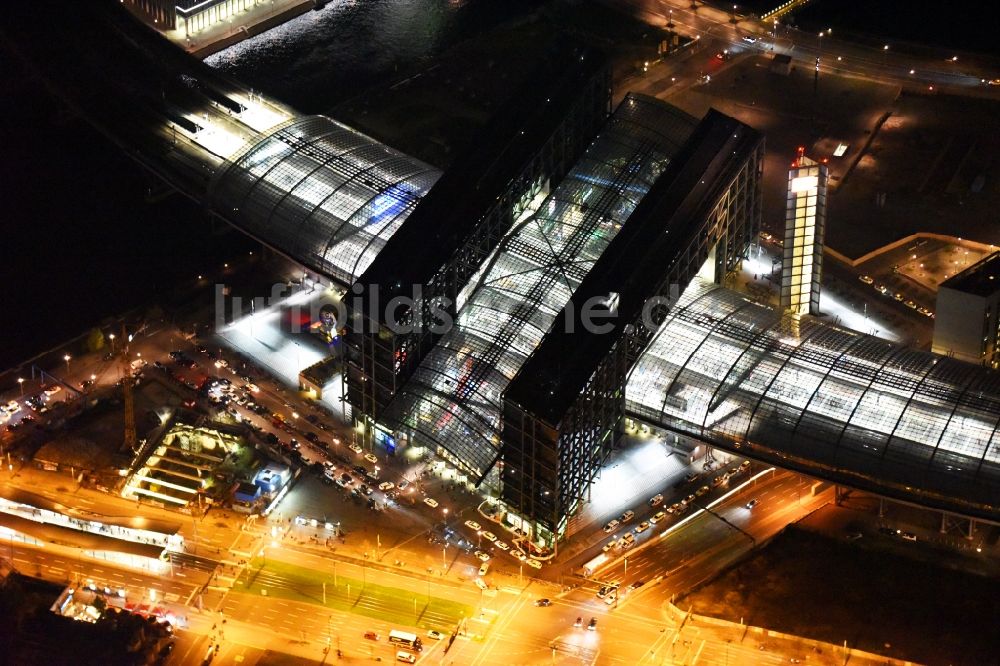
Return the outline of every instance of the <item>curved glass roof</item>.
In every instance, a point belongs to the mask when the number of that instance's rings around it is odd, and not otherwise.
[[[775,310],[749,301],[742,295],[699,280],[691,285],[630,374],[626,394],[628,412],[647,421],[709,441],[741,446],[856,486],[996,518],[1000,500],[1000,373],[928,352],[918,351],[809,318],[782,321]]]
[[[465,469],[482,478],[496,461],[499,443],[499,420],[503,391],[538,344],[572,294],[696,124],[692,117],[652,99],[626,98],[562,183],[542,203],[536,214],[516,224],[484,266],[452,329],[432,349],[391,405],[386,420],[414,430],[416,439],[439,444]]]
[[[209,193],[210,208],[245,232],[314,271],[349,286],[362,273],[440,175],[440,171],[392,149],[351,128],[324,116],[305,116],[286,123],[230,160],[215,178]]]

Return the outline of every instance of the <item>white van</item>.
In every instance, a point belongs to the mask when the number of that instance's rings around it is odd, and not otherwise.
[[[416,662],[416,658],[413,654],[403,651],[397,651],[396,656],[396,661],[410,664],[414,664]]]

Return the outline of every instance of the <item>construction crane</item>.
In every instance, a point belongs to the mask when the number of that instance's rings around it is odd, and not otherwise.
[[[122,329],[122,347],[120,365],[124,410],[124,437],[121,451],[136,451],[137,442],[134,407],[134,399],[132,391],[133,385],[133,380],[130,363],[129,346],[130,339],[127,335],[123,322]]]

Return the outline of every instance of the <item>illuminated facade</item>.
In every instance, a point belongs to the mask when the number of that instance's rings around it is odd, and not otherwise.
[[[995,368],[1000,367],[1000,251],[987,257],[941,284],[937,296],[936,312],[932,351],[954,357],[962,360]]]
[[[818,314],[822,271],[828,171],[825,165],[816,163],[803,155],[801,148],[798,157],[789,171],[784,246],[780,300],[782,310],[796,314]]]
[[[241,13],[259,6],[273,6],[271,0],[123,0],[131,7],[154,24],[158,28],[164,30],[180,30],[186,35],[191,35],[224,21],[231,20]]]

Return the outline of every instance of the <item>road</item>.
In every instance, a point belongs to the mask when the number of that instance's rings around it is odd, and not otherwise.
[[[483,643],[456,643],[443,663],[482,665],[518,663],[613,664],[661,663],[648,658],[671,640],[678,624],[664,612],[664,603],[674,595],[706,579],[790,523],[831,500],[832,489],[812,496],[811,481],[787,472],[763,472],[763,476],[714,505],[711,510],[692,515],[687,522],[632,554],[597,574],[600,581],[643,582],[643,586],[623,596],[619,604],[608,604],[596,597],[597,581],[551,596],[552,606],[540,607],[533,605],[542,591],[524,593],[488,627]],[[715,654],[725,655],[728,636],[697,635],[705,643],[698,663],[715,663]],[[769,653],[756,655],[752,663],[787,663],[788,657],[777,643]],[[757,649],[756,644],[752,647],[730,646],[730,655]],[[684,638],[673,650],[680,661],[683,656]],[[752,497],[759,501],[751,511],[744,507]],[[591,617],[597,620],[596,631],[586,630]],[[581,618],[583,627],[574,627],[577,617]]]
[[[831,34],[820,35],[798,31],[774,22],[767,24],[748,19],[733,23],[731,14],[703,5],[692,11],[690,3],[680,0],[626,0],[638,17],[663,27],[670,19],[678,32],[694,37],[723,40],[737,51],[748,50],[770,53],[784,53],[811,65],[819,58],[821,71],[896,83],[904,86],[927,87],[959,93],[972,94],[1000,98],[1000,90],[986,86],[983,81],[997,77],[997,72],[966,60],[951,60],[951,54],[932,57],[898,53],[887,43],[880,49],[840,40]],[[757,40],[753,45],[742,40],[744,36]],[[608,3],[619,6],[623,3]]]

